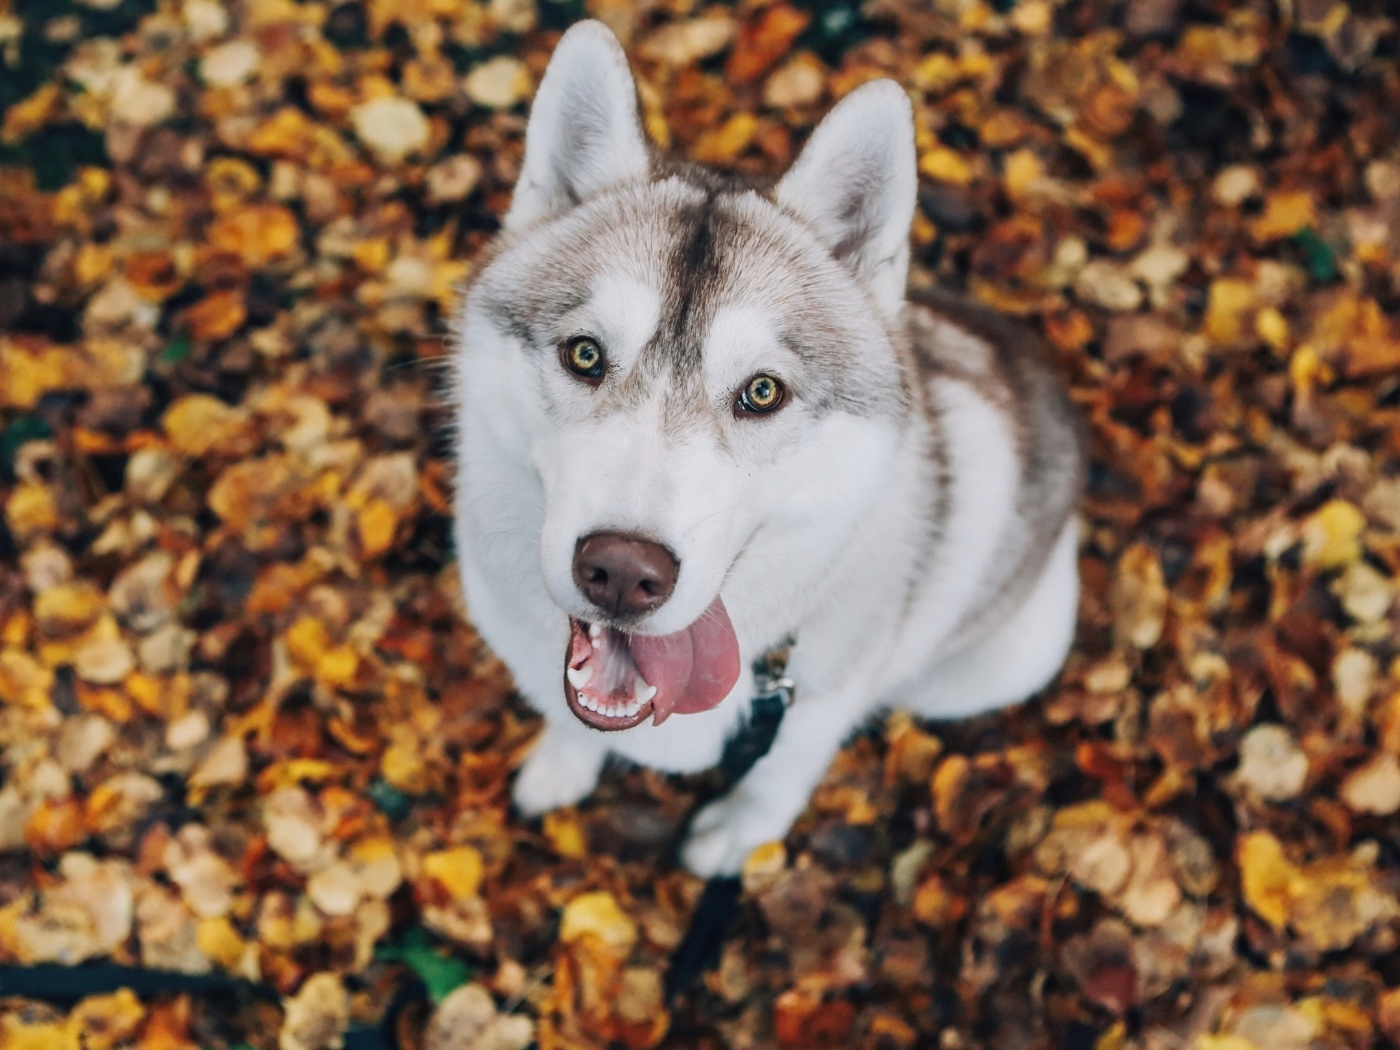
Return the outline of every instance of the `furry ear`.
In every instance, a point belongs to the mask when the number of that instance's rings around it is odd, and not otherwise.
[[[903,89],[887,78],[862,85],[843,98],[818,126],[796,161],[775,189],[778,203],[808,222],[828,249],[870,288],[888,318],[896,316],[905,300],[909,257],[909,239],[917,192],[917,165],[913,132],[913,109]]]
[[[568,29],[556,47],[538,89],[527,127],[524,160],[511,206],[504,221],[505,229],[518,229],[574,205],[606,186],[645,177],[651,160],[639,117],[636,89],[625,55],[616,37],[599,21],[584,21]]]

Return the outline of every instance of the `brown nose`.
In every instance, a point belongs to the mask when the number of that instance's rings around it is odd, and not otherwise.
[[[668,599],[674,588],[678,572],[678,561],[665,547],[639,536],[613,532],[597,532],[581,539],[576,546],[573,562],[573,577],[582,594],[595,606],[613,616],[636,616],[656,609]]]

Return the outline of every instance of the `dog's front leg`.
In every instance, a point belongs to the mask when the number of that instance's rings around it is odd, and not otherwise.
[[[608,753],[601,733],[584,730],[577,726],[546,719],[544,727],[521,767],[512,791],[513,803],[522,815],[532,817],[582,800],[596,785]]]
[[[782,838],[806,805],[811,794],[821,780],[845,738],[859,722],[857,697],[815,697],[804,696],[787,711],[771,749],[727,794],[703,808],[694,819],[682,855],[683,863],[695,874],[706,877],[737,874],[749,853],[759,845]]]

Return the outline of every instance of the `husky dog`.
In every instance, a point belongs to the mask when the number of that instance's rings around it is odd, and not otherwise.
[[[628,63],[616,38],[598,22],[581,22],[563,36],[541,82],[528,125],[522,171],[501,233],[467,289],[454,355],[459,497],[455,530],[469,615],[546,722],[513,787],[517,809],[531,815],[582,800],[593,788],[609,754],[671,772],[711,768],[749,713],[754,660],[789,636],[796,697],[770,749],[729,793],[697,814],[682,853],[685,864],[699,875],[736,873],[752,848],[785,835],[847,735],[875,711],[897,705],[932,719],[964,716],[1025,699],[1054,677],[1070,645],[1077,608],[1076,514],[1085,462],[1077,416],[1032,336],[1002,318],[946,295],[908,294],[909,233],[917,195],[913,116],[906,94],[889,79],[857,87],[834,108],[778,183],[759,188],[663,158],[647,144]]]

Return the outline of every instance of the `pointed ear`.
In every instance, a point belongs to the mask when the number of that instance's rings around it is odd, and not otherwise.
[[[616,37],[599,21],[584,21],[570,28],[559,42],[538,88],[527,127],[524,160],[510,209],[503,223],[507,229],[518,229],[574,205],[606,186],[645,177],[651,160],[639,117],[636,89],[625,55]]]
[[[917,171],[912,108],[905,92],[892,80],[879,80],[860,86],[842,99],[818,126],[792,167],[776,188],[777,202],[809,223],[829,250],[872,290],[888,318],[897,315],[905,298],[909,258],[909,239],[917,192]]]

